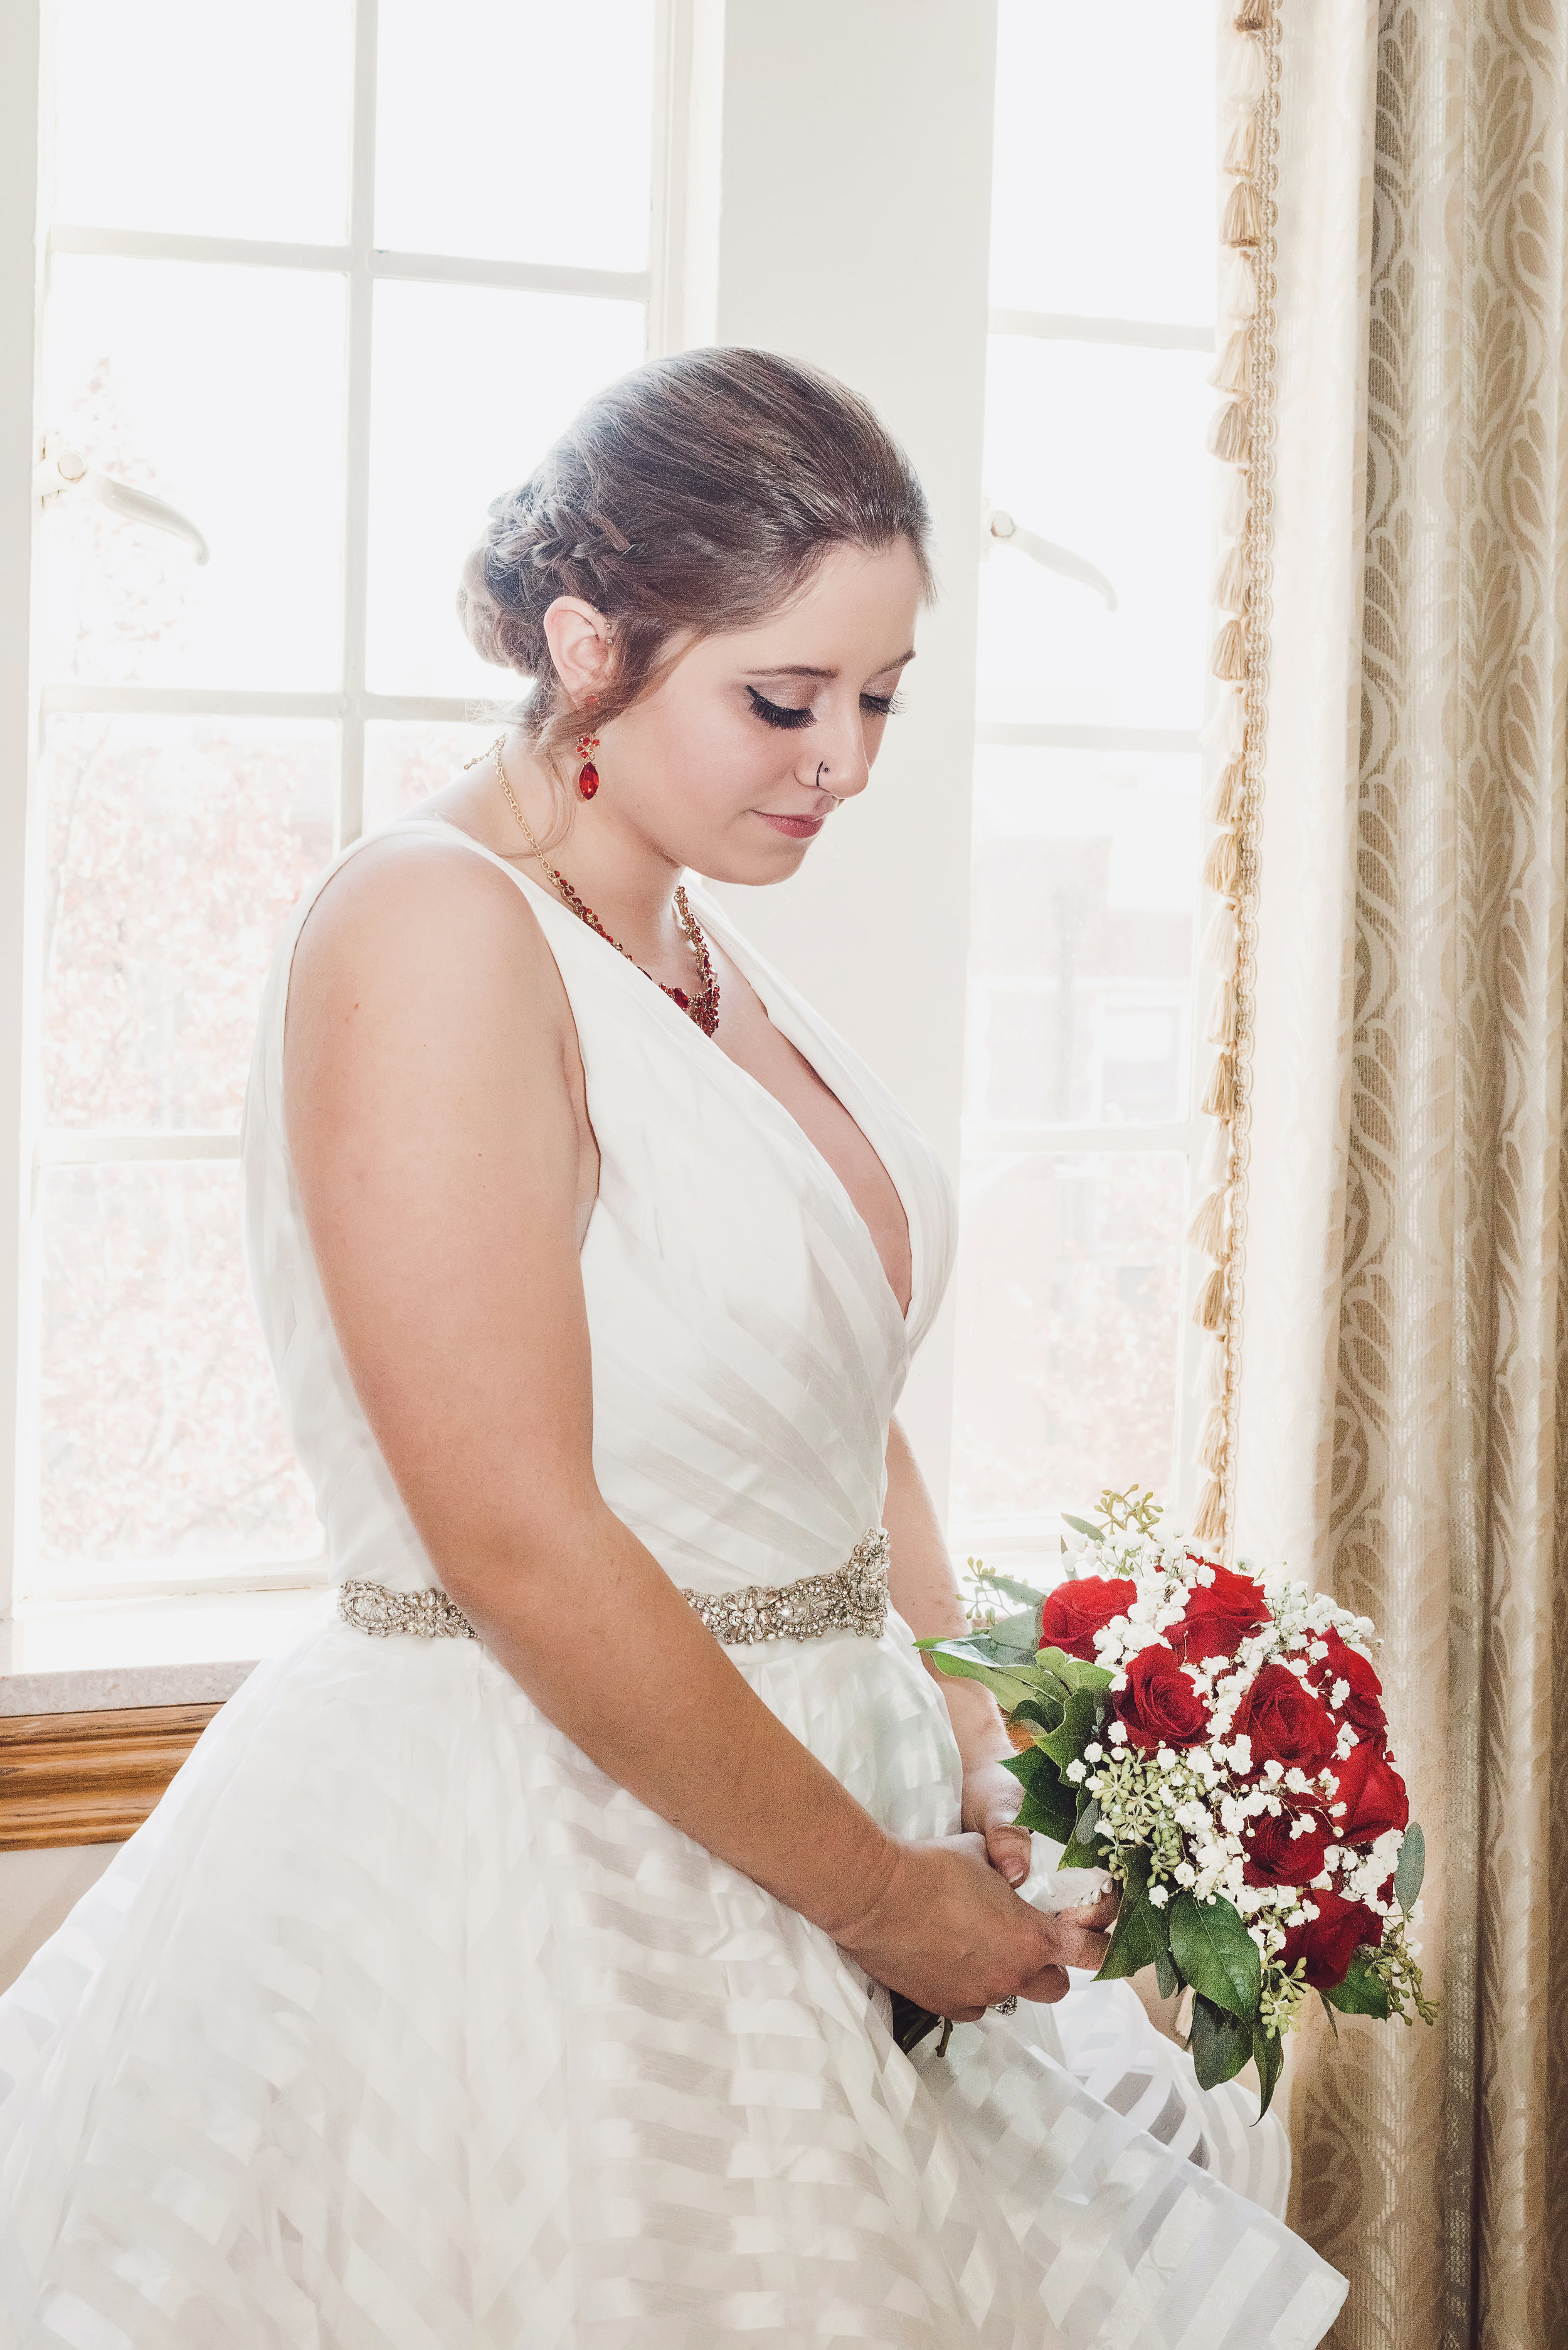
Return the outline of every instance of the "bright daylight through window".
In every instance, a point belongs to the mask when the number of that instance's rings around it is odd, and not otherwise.
[[[1194,931],[1212,468],[1205,451],[1215,286],[1212,15],[1196,0],[1139,11],[1137,39],[1115,56],[1119,169],[1106,166],[1106,19],[1064,0],[1002,0],[999,50],[985,484],[992,510],[982,578],[951,1529],[956,1545],[998,1565],[1054,1555],[1057,1514],[1136,1479],[1186,1504],[1189,1409],[1182,1395],[1182,1232],[1198,1127],[1193,1095]]]
[[[23,1338],[23,1500],[16,1598],[35,1607],[103,1595],[296,1586],[326,1572],[308,1493],[290,1458],[242,1265],[236,1139],[258,993],[278,928],[304,883],[340,843],[427,793],[478,740],[464,709],[502,684],[466,648],[452,597],[488,498],[525,473],[589,391],[644,355],[654,0],[597,0],[591,12],[507,0],[446,12],[410,0],[276,0],[261,13],[178,1],[56,0],[47,9],[41,223],[47,231],[41,412],[52,469],[37,585],[39,742],[33,830],[28,1136],[35,1177]],[[476,92],[593,87],[595,169],[578,170],[576,109],[531,107],[524,143],[475,137]],[[211,554],[95,502],[82,463],[175,509]]]

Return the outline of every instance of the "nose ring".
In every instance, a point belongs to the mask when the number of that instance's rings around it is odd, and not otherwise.
[[[836,807],[842,805],[841,799],[826,786],[821,780],[824,770],[827,763],[824,761],[819,763],[815,779],[815,787],[833,800]]]

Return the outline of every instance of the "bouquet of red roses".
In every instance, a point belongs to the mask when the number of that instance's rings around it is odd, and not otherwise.
[[[1001,1619],[987,1608],[967,1638],[919,1642],[940,1669],[991,1687],[1007,1720],[1024,1794],[1019,1823],[1062,1844],[1061,1868],[1105,1868],[1121,1887],[1120,1910],[1101,1978],[1124,1978],[1152,1965],[1166,1997],[1189,1985],[1194,1993],[1189,2043],[1201,2085],[1216,2086],[1255,2060],[1266,2111],[1282,2066],[1282,2042],[1311,1990],[1339,2012],[1432,2021],[1409,1937],[1424,1868],[1424,1842],[1389,1747],[1369,1623],[1285,1575],[1231,1571],[1181,1537],[1158,1538],[1159,1505],[1137,1492],[1103,1496],[1098,1524],[1069,1518],[1068,1575],[1049,1594],[976,1568],[981,1587],[1023,1607]]]

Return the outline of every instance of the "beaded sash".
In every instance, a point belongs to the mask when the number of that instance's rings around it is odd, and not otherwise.
[[[888,1606],[888,1577],[889,1539],[885,1528],[868,1529],[841,1568],[781,1586],[752,1586],[734,1592],[712,1595],[682,1590],[681,1595],[721,1644],[746,1644],[784,1638],[815,1638],[839,1630],[874,1638],[883,1634]],[[345,1623],[377,1637],[407,1632],[421,1638],[479,1638],[458,1606],[441,1590],[395,1591],[373,1582],[355,1580],[339,1586],[338,1612]]]

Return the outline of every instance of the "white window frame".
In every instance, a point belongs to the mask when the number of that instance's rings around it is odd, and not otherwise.
[[[1213,985],[1198,966],[1194,937],[1187,1115],[1179,1120],[1140,1125],[1065,1124],[964,1118],[962,1156],[995,1155],[1000,1171],[1034,1158],[1127,1152],[1180,1154],[1185,1167],[1183,1229],[1199,1196],[1198,1168],[1209,1125],[1199,1107],[1205,1073],[1200,1043]],[[1168,322],[1094,317],[1033,310],[992,308],[988,321],[989,336],[1211,353],[1217,346],[1212,328]],[[1201,1352],[1190,1316],[1206,1267],[1183,1243],[1170,1506],[1178,1520],[1189,1519],[1197,1501],[1196,1437],[1203,1416],[1197,1384]],[[976,729],[976,745],[1201,755],[1200,731],[1016,723],[980,723]],[[1008,1534],[990,1526],[972,1538],[992,1560],[1039,1553],[1040,1532]],[[961,1543],[968,1530],[954,1528]]]
[[[338,731],[339,755],[334,847],[348,846],[363,829],[365,728],[376,721],[467,721],[466,698],[374,693],[367,683],[372,305],[375,284],[389,280],[576,295],[643,303],[650,352],[680,347],[690,298],[688,250],[701,227],[701,182],[691,184],[689,120],[705,102],[704,0],[659,0],[656,7],[649,267],[612,271],[404,252],[374,244],[379,0],[354,0],[348,237],[338,244],[199,236],[59,224],[37,239],[41,89],[48,68],[43,51],[41,0],[16,0],[0,26],[0,299],[16,328],[0,354],[0,1129],[18,1135],[19,1148],[0,1157],[0,1624],[15,1612],[37,1405],[21,1380],[28,1337],[32,1203],[42,1168],[67,1164],[234,1160],[238,1134],[42,1131],[36,1118],[36,1091],[26,1058],[37,1011],[29,994],[39,849],[33,780],[45,723],[56,715],[165,715],[330,721]],[[50,259],[57,254],[317,272],[340,277],[347,289],[340,685],[334,691],[292,692],[44,683],[33,664],[34,461],[43,428],[36,332]],[[314,1559],[237,1559],[232,1571],[129,1573],[98,1602],[307,1587],[329,1579],[325,1551]]]

